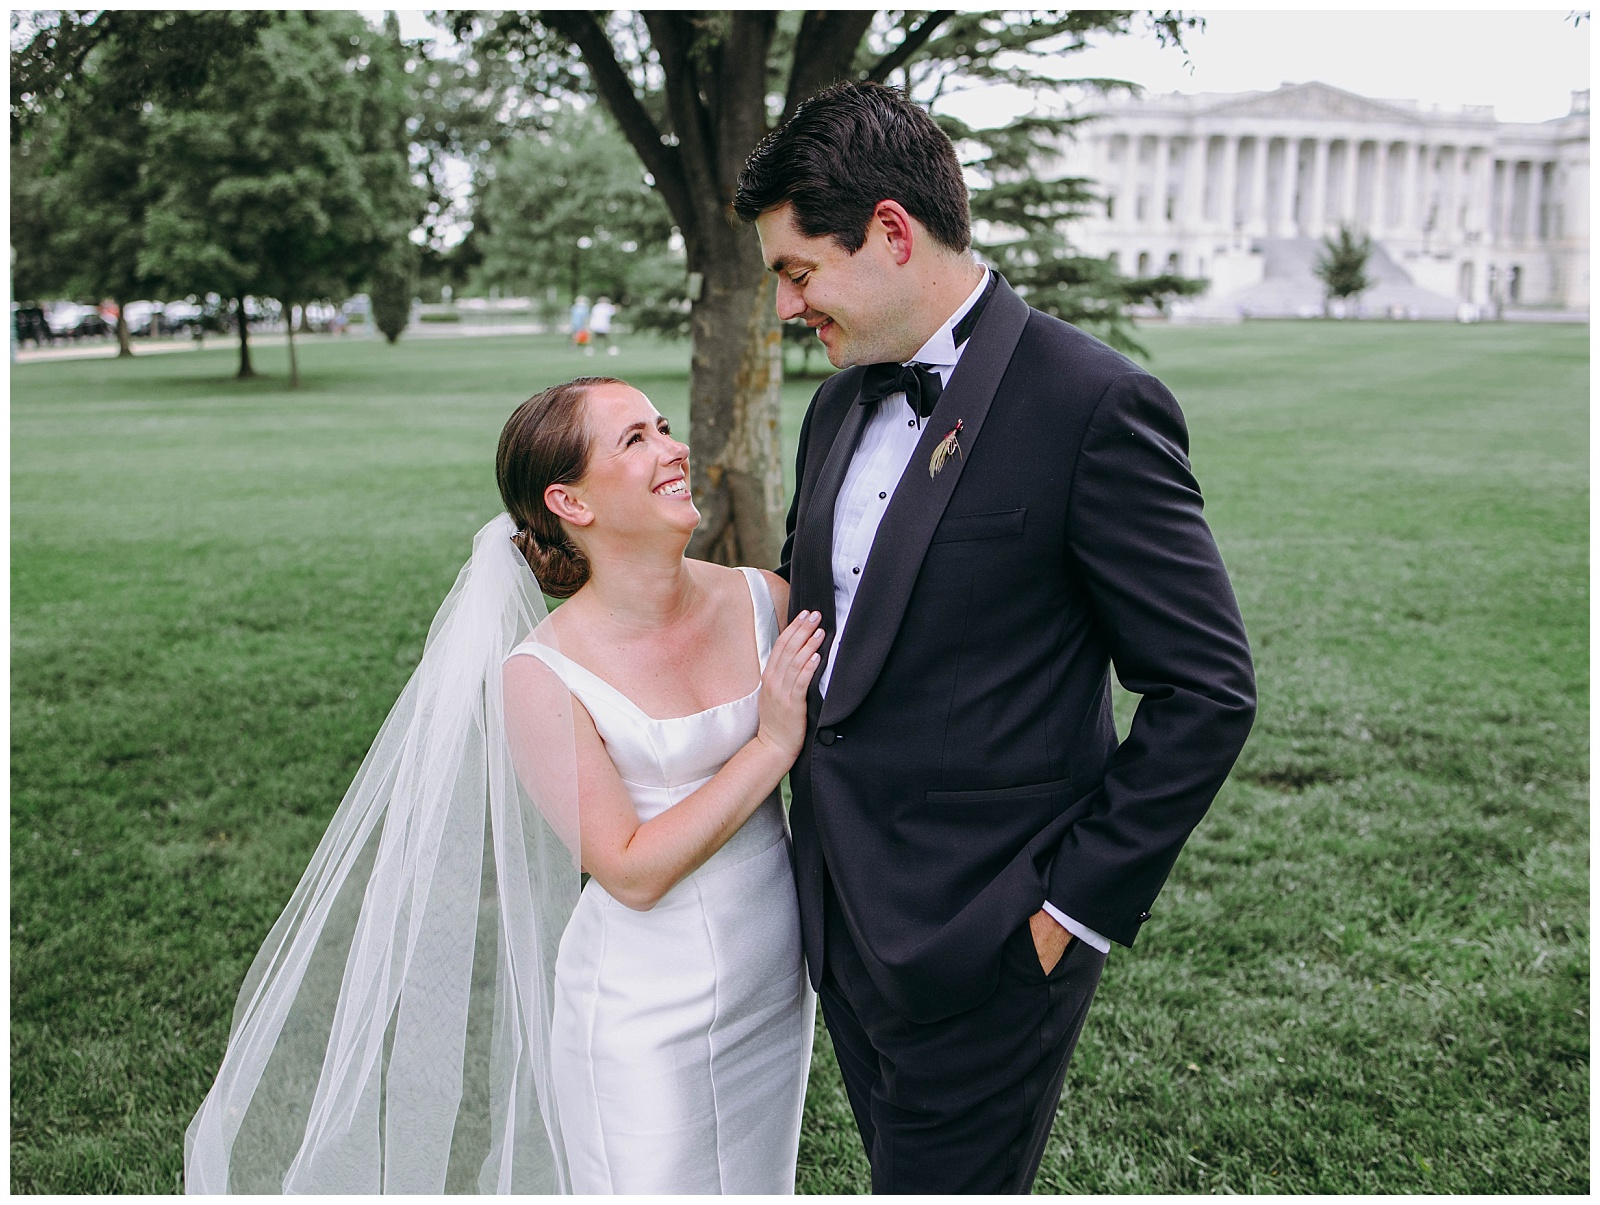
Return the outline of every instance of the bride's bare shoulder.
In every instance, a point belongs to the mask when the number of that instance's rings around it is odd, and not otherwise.
[[[779,575],[769,570],[761,569],[760,572],[771,594],[775,611],[781,624],[786,624],[789,618],[788,611],[789,583]]]

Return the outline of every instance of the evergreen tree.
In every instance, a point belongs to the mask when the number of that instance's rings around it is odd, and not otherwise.
[[[411,243],[405,242],[390,251],[373,271],[369,286],[369,318],[384,335],[390,344],[394,344],[408,324],[417,282],[417,250]]]
[[[1374,282],[1365,272],[1372,252],[1371,239],[1348,224],[1341,224],[1336,238],[1324,237],[1322,250],[1313,269],[1318,278],[1323,281],[1327,298],[1341,300],[1356,296],[1371,287]]]

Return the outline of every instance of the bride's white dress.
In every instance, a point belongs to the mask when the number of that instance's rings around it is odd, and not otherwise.
[[[800,1122],[812,1044],[814,1001],[803,968],[797,904],[779,792],[775,791],[721,849],[645,913],[627,909],[591,878],[560,943],[556,968],[551,1067],[573,1190],[580,1193],[792,1193]],[[540,657],[587,708],[643,822],[652,819],[706,783],[757,731],[757,693],[686,717],[654,720],[604,680],[546,646],[528,642],[514,653]],[[745,568],[755,614],[757,651],[763,668],[779,629],[770,594],[759,571]]]

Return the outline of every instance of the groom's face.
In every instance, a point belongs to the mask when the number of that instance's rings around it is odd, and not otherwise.
[[[761,214],[755,222],[766,264],[777,277],[777,312],[782,321],[800,317],[815,331],[833,365],[841,367],[904,358],[906,335],[897,319],[905,310],[899,261],[887,239],[876,236],[871,224],[863,247],[852,255],[830,236],[810,237],[798,230],[791,205],[786,204]]]

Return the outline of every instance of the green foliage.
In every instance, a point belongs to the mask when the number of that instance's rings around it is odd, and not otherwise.
[[[1348,224],[1341,224],[1336,237],[1324,237],[1322,250],[1314,266],[1314,273],[1323,281],[1328,297],[1342,299],[1357,295],[1371,287],[1374,282],[1365,272],[1372,250],[1371,239]]]
[[[547,125],[502,147],[486,166],[474,213],[474,232],[481,261],[475,274],[477,286],[498,285],[542,297],[554,285],[564,309],[577,295],[604,295],[628,309],[651,297],[661,284],[669,281],[681,297],[685,272],[682,255],[668,249],[673,224],[658,194],[651,190],[637,156],[600,107],[565,105],[551,113]]]
[[[262,13],[111,11],[93,13],[39,11],[13,14],[13,36],[26,39],[13,57],[11,91],[13,246],[17,249],[16,287],[22,297],[70,296],[90,303],[111,296],[127,302],[143,295],[156,284],[140,267],[150,195],[147,103],[183,104],[205,85],[228,56],[243,52],[263,23]]]
[[[152,115],[150,174],[154,196],[142,266],[169,281],[227,296],[265,295],[291,303],[355,290],[419,217],[420,199],[410,180],[404,140],[406,92],[391,31],[373,31],[355,13],[288,12],[262,31],[255,46],[197,93],[192,106],[158,106]]]
[[[1566,326],[1268,323],[1142,332],[1186,412],[1208,513],[1237,588],[1259,669],[1261,712],[1239,768],[1188,845],[1135,950],[1115,949],[1075,1057],[1038,1189],[1102,1193],[1578,1193],[1589,1187],[1588,335]],[[500,424],[524,396],[593,365],[560,337],[308,342],[304,393],[229,381],[226,351],[14,366],[11,409],[11,1187],[14,1192],[172,1192],[178,1187],[183,1131],[219,1065],[239,984],[415,659],[476,527],[497,509],[492,456]],[[801,1141],[800,1191],[864,1192],[864,1159],[825,1036],[819,1036]],[[681,428],[689,401],[685,350],[631,339],[623,370]],[[782,401],[787,463],[812,383],[790,383]]]
[[[378,32],[353,13],[138,12],[15,14],[11,120],[20,276],[30,292],[131,299],[145,293],[272,297],[288,307],[317,297],[341,297],[360,286],[383,257],[405,243],[421,212],[422,197],[409,177],[407,120],[411,105],[410,67],[392,15]]]

